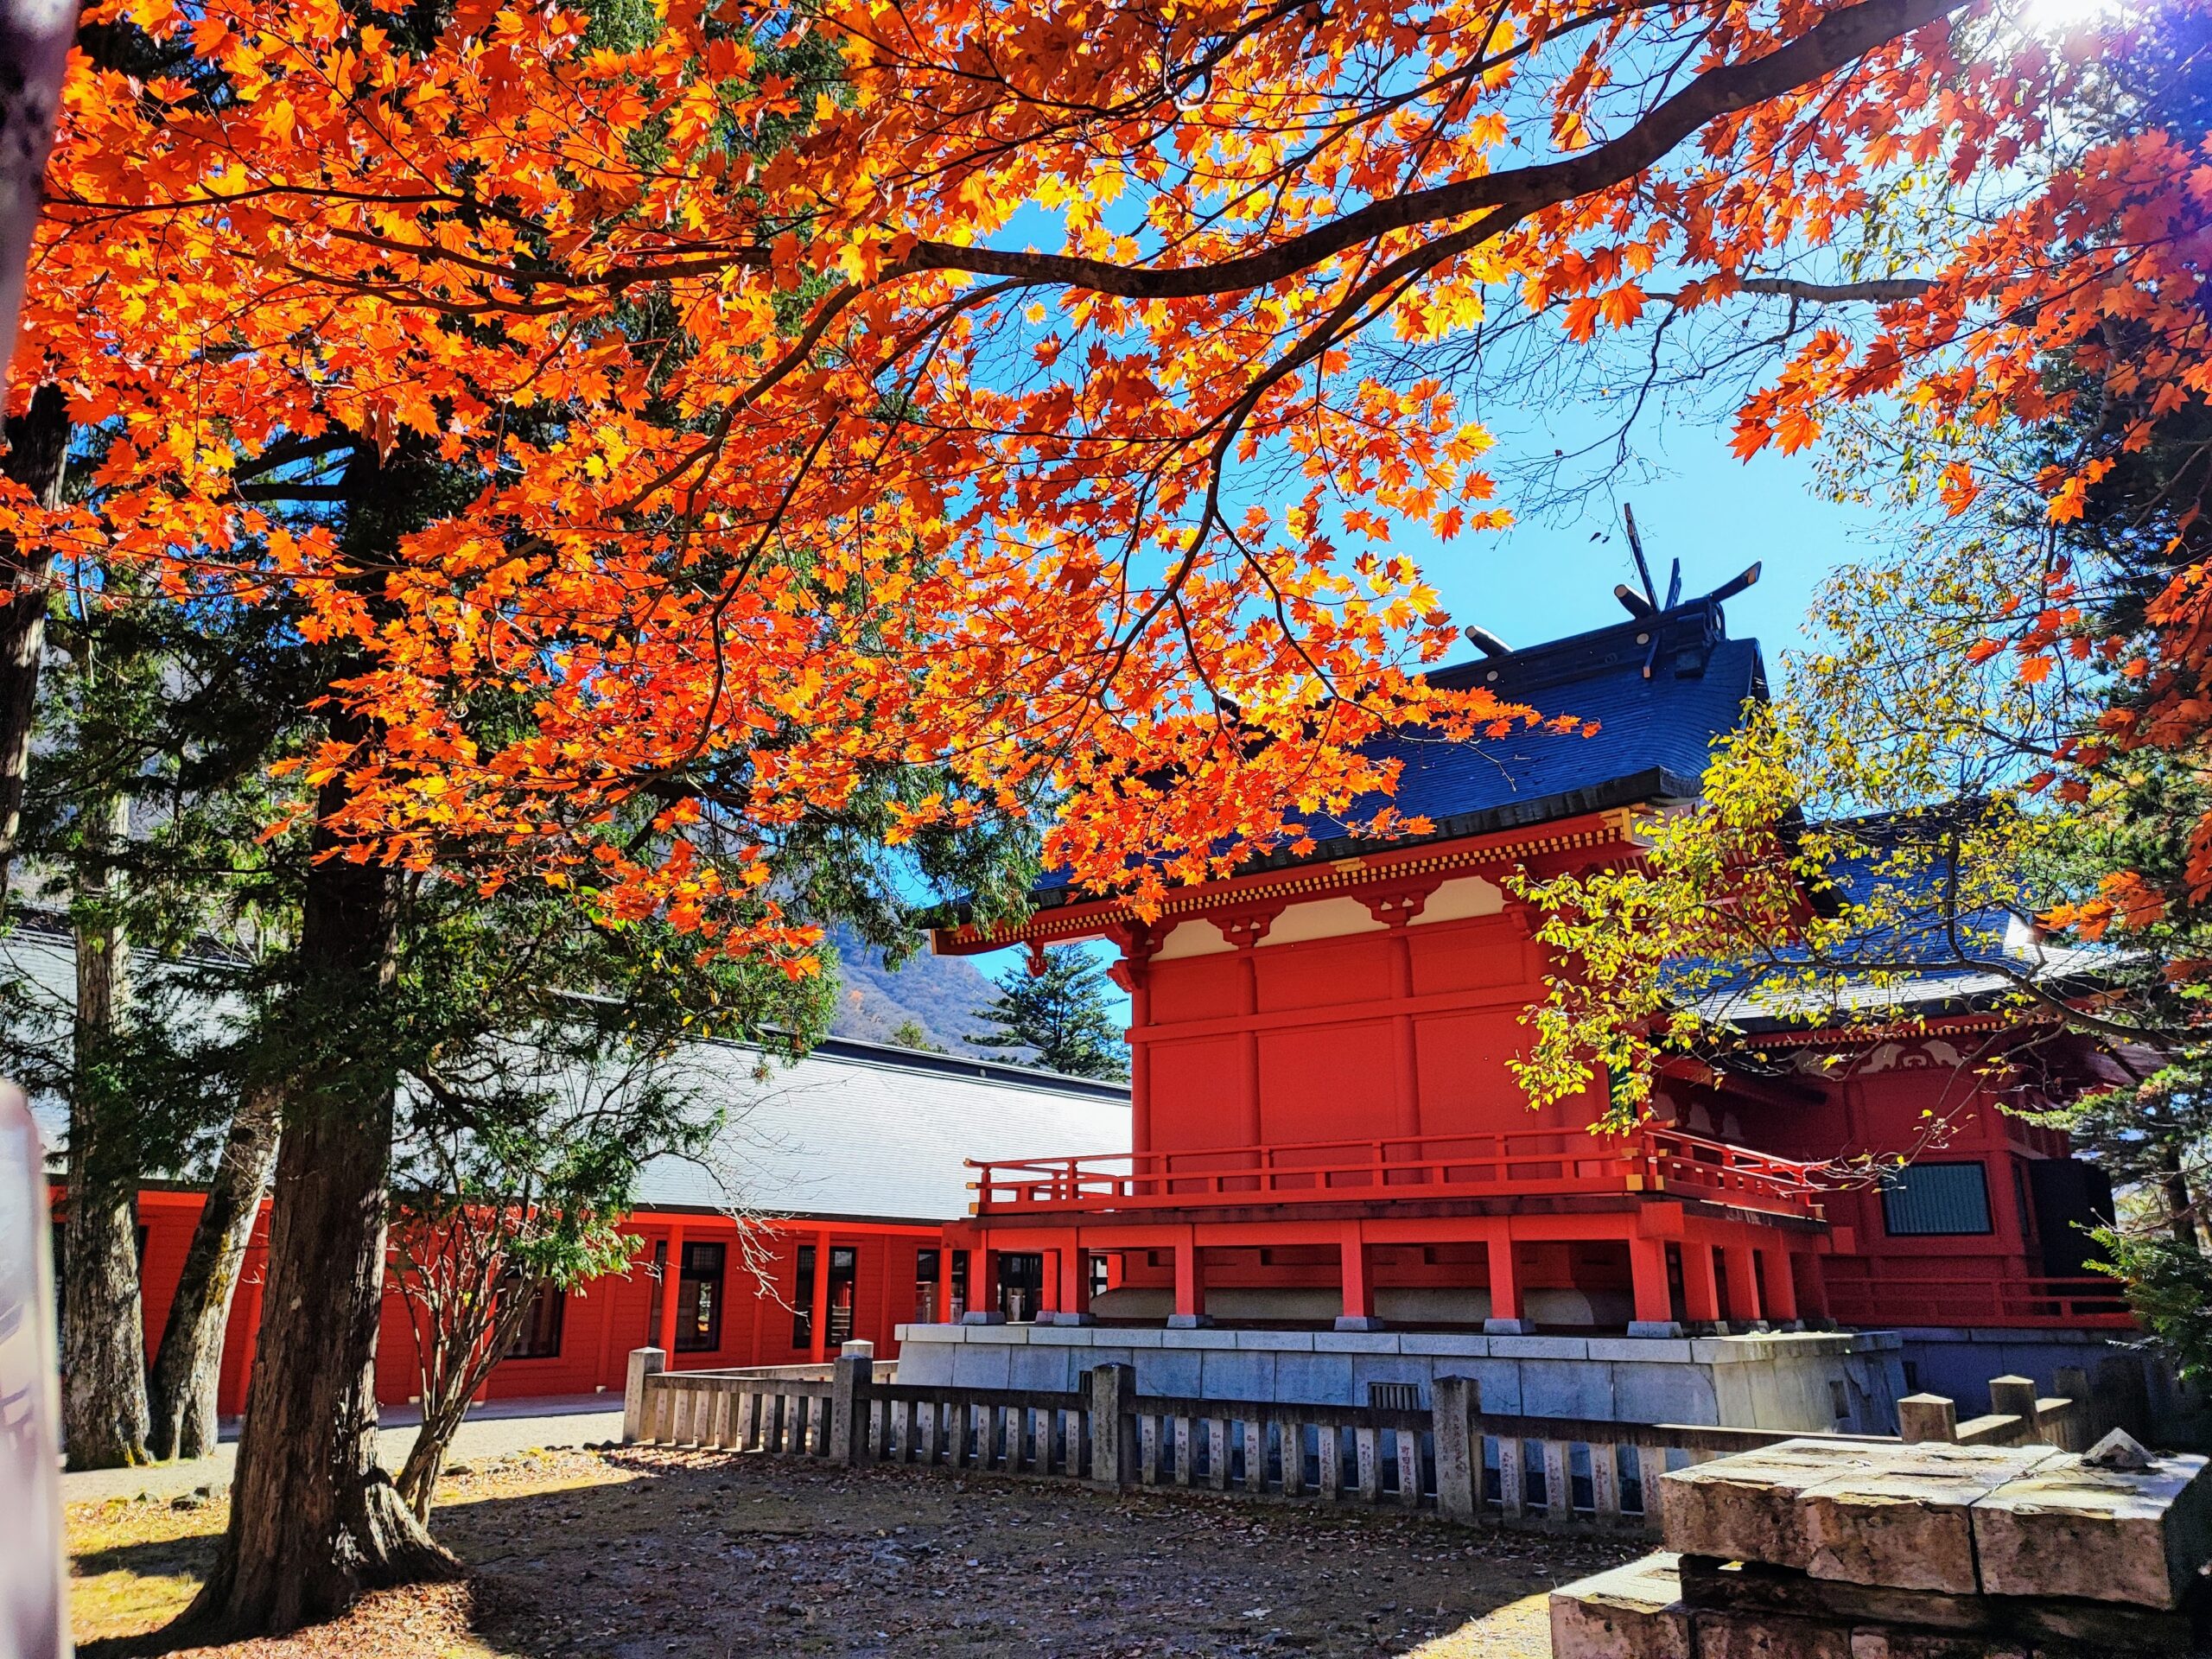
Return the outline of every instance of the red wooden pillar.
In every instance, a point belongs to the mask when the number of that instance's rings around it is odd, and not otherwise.
[[[950,1324],[954,1319],[952,1308],[953,1266],[957,1251],[940,1243],[936,1295],[936,1312],[938,1323]]]
[[[1175,1270],[1175,1306],[1170,1325],[1195,1325],[1207,1324],[1204,1275],[1193,1231],[1186,1228],[1173,1249]]]
[[[1241,999],[1240,1012],[1245,1025],[1239,1036],[1242,1141],[1247,1147],[1258,1147],[1263,1141],[1258,1033],[1255,1025],[1259,1007],[1255,944],[1265,930],[1264,922],[1245,931],[1245,938],[1238,947]]]
[[[1523,1318],[1522,1302],[1514,1262],[1512,1240],[1502,1224],[1485,1240],[1491,1296],[1490,1326],[1518,1328]]]
[[[1675,1327],[1669,1279],[1666,1242],[1659,1239],[1631,1236],[1628,1242],[1636,1323],[1644,1325]]]
[[[595,1386],[613,1386],[626,1375],[626,1356],[621,1376],[613,1371],[614,1356],[613,1312],[614,1297],[613,1274],[601,1275],[589,1281],[583,1294],[598,1301],[598,1329],[593,1380]]]
[[[818,1229],[814,1235],[814,1280],[810,1290],[810,1357],[814,1363],[824,1363],[827,1358],[830,1236],[828,1229]]]
[[[1340,1315],[1335,1322],[1338,1330],[1380,1330],[1382,1322],[1376,1317],[1371,1255],[1359,1223],[1345,1223],[1340,1234],[1342,1305]]]
[[[1214,925],[1236,951],[1238,984],[1240,1122],[1242,1144],[1249,1147],[1259,1147],[1263,1141],[1260,1077],[1259,1039],[1255,1023],[1260,1007],[1256,947],[1270,929],[1273,914],[1221,918]]]
[[[677,1322],[677,1300],[682,1281],[683,1225],[677,1224],[671,1225],[666,1246],[662,1274],[659,1328],[656,1334],[657,1343],[664,1354],[664,1363],[671,1370],[675,1369],[676,1338]]]
[[[1776,1322],[1795,1322],[1799,1317],[1790,1252],[1778,1243],[1756,1254],[1763,1268],[1762,1285],[1767,1317]]]
[[[1132,1148],[1140,1156],[1133,1161],[1132,1174],[1139,1173],[1144,1155],[1152,1150],[1149,1075],[1150,1017],[1147,963],[1158,943],[1145,928],[1139,927],[1114,935],[1122,954],[1109,970],[1109,977],[1131,996],[1131,1021],[1128,1033],[1131,1054]]]
[[[1394,1034],[1395,1128],[1402,1135],[1417,1138],[1422,1131],[1415,1027],[1411,1014],[1401,1011],[1393,1017]],[[1392,921],[1393,996],[1402,1004],[1413,998],[1414,988],[1408,920],[1421,908],[1421,900],[1414,899],[1409,910],[1402,904]]]
[[[1089,1323],[1090,1286],[1088,1254],[1077,1243],[1073,1243],[1057,1253],[1058,1294],[1052,1306],[1062,1322]]]
[[[1791,1253],[1789,1261],[1792,1270],[1793,1287],[1798,1299],[1800,1318],[1809,1316],[1826,1322],[1831,1318],[1821,1258],[1809,1252]]]
[[[987,1247],[972,1254],[969,1288],[969,1313],[992,1314],[1002,1312],[1000,1281],[1000,1251]]]
[[[1753,1249],[1748,1243],[1731,1243],[1725,1247],[1726,1264],[1727,1316],[1731,1320],[1749,1323],[1763,1318]]]
[[[1693,1324],[1713,1324],[1722,1319],[1713,1246],[1700,1239],[1685,1238],[1680,1247],[1683,1274],[1685,1318]]]

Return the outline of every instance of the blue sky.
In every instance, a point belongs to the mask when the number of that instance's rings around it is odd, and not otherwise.
[[[1867,556],[1876,545],[1879,517],[1866,508],[1835,505],[1815,493],[1810,461],[1767,452],[1743,463],[1730,454],[1725,427],[1676,425],[1662,448],[1656,439],[1643,446],[1644,457],[1669,475],[1624,488],[1619,496],[1632,506],[1662,597],[1670,557],[1682,559],[1686,596],[1709,591],[1756,560],[1764,564],[1760,584],[1726,604],[1729,632],[1761,639],[1772,670],[1779,653],[1803,642],[1803,617],[1821,580],[1838,564]],[[1411,544],[1457,621],[1484,625],[1517,648],[1612,623],[1624,614],[1611,594],[1615,582],[1637,583],[1616,501],[1596,496],[1576,524],[1525,522],[1500,535],[1466,536],[1449,548]]]

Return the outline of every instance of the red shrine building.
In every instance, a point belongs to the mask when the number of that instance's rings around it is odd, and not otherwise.
[[[2109,1281],[2085,1277],[2080,1223],[2109,1205],[2109,1193],[2059,1135],[2000,1112],[1990,1059],[2033,1039],[2038,1072],[2054,1090],[2096,1071],[2097,1056],[1990,1010],[1998,982],[1932,981],[1898,1006],[1893,1028],[1827,1030],[1751,1020],[1749,1052],[1720,1066],[1680,1059],[1657,1080],[1656,1119],[1627,1135],[1593,1136],[1602,1090],[1532,1113],[1510,1068],[1551,963],[1507,877],[1585,870],[1637,856],[1639,816],[1696,798],[1712,743],[1767,692],[1757,643],[1727,638],[1718,598],[1706,598],[1575,637],[1440,671],[1437,679],[1600,722],[1590,739],[1533,732],[1476,745],[1384,739],[1404,768],[1395,804],[1433,823],[1430,834],[1372,843],[1317,825],[1312,853],[1262,857],[1228,879],[1175,891],[1151,920],[1120,897],[1044,886],[1027,921],[995,931],[948,926],[934,943],[945,954],[1108,941],[1132,1005],[1133,1136],[1128,1147],[1040,1145],[1025,1159],[977,1160],[972,1217],[946,1232],[1008,1317],[1047,1322],[1616,1332],[1641,1337],[1764,1321],[1961,1327],[2125,1325]],[[1933,1109],[1948,1125],[1940,1145],[1882,1184],[1840,1184],[1820,1172],[1839,1158],[1913,1152]]]
[[[968,1259],[943,1249],[942,1228],[966,1207],[963,1147],[1014,1150],[1040,1139],[1127,1144],[1128,1091],[1122,1085],[969,1058],[829,1038],[797,1062],[781,1063],[740,1044],[695,1043],[684,1053],[702,1096],[723,1109],[728,1121],[709,1154],[697,1161],[664,1157],[647,1166],[625,1229],[638,1243],[627,1270],[538,1294],[518,1342],[492,1373],[483,1396],[493,1401],[620,1393],[630,1350],[656,1345],[678,1370],[819,1363],[851,1338],[873,1340],[880,1357],[896,1357],[900,1325],[959,1314],[968,1304]],[[193,1183],[169,1182],[142,1188],[137,1206],[145,1332],[151,1357],[172,1301],[205,1193]],[[242,1411],[262,1322],[269,1202],[265,1198],[227,1317],[218,1407],[226,1418]],[[404,1406],[419,1395],[415,1334],[406,1299],[388,1281],[378,1334],[376,1390],[385,1406]],[[22,929],[8,944],[11,966],[67,984],[67,943]]]

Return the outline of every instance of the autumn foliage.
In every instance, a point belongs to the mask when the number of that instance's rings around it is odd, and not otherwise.
[[[79,54],[16,381],[59,380],[106,445],[91,500],[49,516],[16,499],[8,526],[89,561],[151,566],[178,595],[284,590],[308,637],[358,641],[364,666],[340,688],[374,735],[325,748],[310,775],[348,785],[336,823],[361,853],[587,887],[609,915],[663,912],[736,948],[804,943],[745,899],[768,883],[763,832],[848,795],[871,768],[941,761],[954,783],[909,810],[906,830],[1002,810],[1052,816],[1049,859],[1148,894],[1287,841],[1320,809],[1391,824],[1360,741],[1388,721],[1475,736],[1544,715],[1421,683],[1452,631],[1393,533],[1417,524],[1447,539],[1505,522],[1448,357],[1507,315],[1553,315],[1567,341],[1715,307],[1866,300],[1808,335],[1743,411],[1738,448],[1806,443],[1838,399],[1907,397],[1977,422],[2048,416],[2037,355],[2126,315],[2160,343],[2104,365],[2153,421],[2205,391],[2201,240],[2211,175],[2186,137],[2156,134],[2042,177],[2047,118],[2100,43],[2056,47],[1944,0],[1767,4],[1268,0],[942,0],[785,10],[676,0],[639,13],[466,3],[447,15],[304,0],[103,0],[98,20],[157,43],[162,71]],[[348,556],[336,524],[346,459],[415,445],[473,480],[467,499],[374,561]],[[2028,179],[2001,212],[1914,269],[1872,269],[1854,229],[1885,194],[1928,174]],[[2050,480],[2051,512],[2066,513],[2101,463],[2091,454]],[[2172,639],[2199,637],[2202,584],[2177,589]]]

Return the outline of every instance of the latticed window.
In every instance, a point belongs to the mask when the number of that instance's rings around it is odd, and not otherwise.
[[[1882,1191],[1885,1230],[1892,1236],[1986,1235],[1993,1231],[1986,1172],[1982,1162],[1912,1164],[1885,1177]]]

